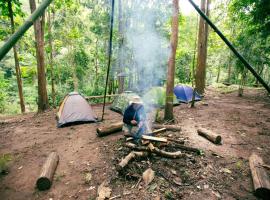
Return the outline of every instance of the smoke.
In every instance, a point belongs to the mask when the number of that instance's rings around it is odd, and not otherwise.
[[[164,0],[122,0],[122,4],[123,18],[122,23],[124,23],[123,30],[123,44],[118,51],[122,52],[118,55],[118,59],[123,59],[118,63],[122,63],[121,71],[126,73],[129,78],[129,87],[138,91],[143,92],[153,86],[161,85],[166,78],[168,56],[170,51],[169,47],[168,30],[170,30],[171,6],[170,1]]]

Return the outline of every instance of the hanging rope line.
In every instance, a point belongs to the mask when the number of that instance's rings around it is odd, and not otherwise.
[[[196,23],[196,30],[195,35],[194,50],[193,55],[192,70],[192,84],[193,92],[191,104],[191,107],[192,109],[195,105],[195,99],[196,91],[195,80],[196,76],[195,71],[195,66],[196,52],[197,48],[198,32],[198,24],[199,18],[197,14]]]
[[[270,88],[267,84],[261,77],[247,61],[235,48],[232,44],[222,33],[212,22],[202,11],[193,1],[194,0],[188,0],[192,5],[195,9],[200,15],[211,27],[219,36],[226,44],[231,50],[240,60],[244,65],[256,78],[263,86],[268,92],[269,94],[270,92]]]
[[[107,87],[109,78],[110,68],[111,62],[112,46],[112,41],[113,29],[114,13],[114,0],[112,0],[111,4],[111,8],[110,25],[110,34],[109,38],[108,53],[108,62],[107,69],[106,82],[105,87],[104,98],[103,103],[102,116],[101,120],[103,121],[104,117],[105,107],[107,91]]]

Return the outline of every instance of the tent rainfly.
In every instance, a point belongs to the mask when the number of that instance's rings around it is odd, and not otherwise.
[[[174,93],[176,96],[178,100],[178,101],[186,103],[188,103],[192,101],[193,93],[193,88],[185,85],[177,85],[174,89]],[[195,101],[199,101],[201,100],[201,96],[196,92],[195,93]]]
[[[130,101],[134,98],[139,98],[141,97],[137,95],[137,94],[130,91],[126,91],[122,93],[115,98],[113,102],[111,107],[110,108],[111,110],[121,114],[123,115],[125,111],[128,106]]]
[[[71,92],[65,97],[60,106],[57,115],[57,120],[58,122],[56,126],[61,127],[75,123],[77,123],[96,122],[97,118],[94,112],[91,107],[85,99],[85,98],[80,95],[79,93],[75,92]]]
[[[151,106],[163,108],[165,106],[166,94],[166,89],[163,87],[153,87],[147,91],[143,96],[142,98],[146,105]],[[179,101],[178,103],[176,96],[174,94],[173,101],[174,106],[179,105]]]

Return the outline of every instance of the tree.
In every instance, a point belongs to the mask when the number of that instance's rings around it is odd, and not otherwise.
[[[23,94],[22,85],[21,73],[19,61],[17,49],[17,47],[15,44],[13,47],[14,59],[15,63],[16,75],[18,90],[20,102],[21,112],[24,113],[25,111],[25,107]],[[12,7],[12,0],[8,0],[8,9],[11,26],[11,32],[13,33],[15,32],[15,28],[14,17],[13,19],[14,13]],[[14,4],[19,5],[20,5],[18,1],[14,1]]]
[[[196,85],[196,90],[201,94],[205,93],[204,92],[205,86],[206,68],[207,50],[208,30],[208,26],[207,24],[201,16],[200,18],[199,24],[198,43],[198,50],[197,48],[198,53],[197,62],[196,73],[196,77],[195,81]],[[209,8],[210,0],[201,0],[201,10],[205,13],[206,11],[206,15],[209,16]]]
[[[173,99],[174,95],[173,92],[174,86],[175,66],[176,51],[178,42],[178,33],[179,19],[178,21],[179,15],[179,0],[173,0],[173,11],[172,22],[172,26],[171,30],[172,30],[170,45],[171,47],[171,51],[168,63],[167,79],[166,94],[165,112],[164,119],[166,120],[170,120],[174,119],[173,112]]]
[[[36,55],[37,63],[38,83],[38,112],[43,111],[49,108],[48,101],[47,91],[46,86],[46,79],[45,68],[44,49],[44,20],[45,16],[44,15],[40,18],[42,19],[37,19],[34,23],[34,27],[36,46]],[[36,9],[36,4],[35,0],[29,0],[30,8],[32,14]]]
[[[122,0],[118,0],[118,32],[119,36],[118,51],[118,92],[119,94],[123,92],[124,90],[124,85],[123,70],[123,47],[124,38],[123,27],[123,19],[122,4]]]
[[[54,81],[55,83],[54,76],[54,69],[53,64],[54,66],[53,53],[53,43],[52,38],[52,19],[51,15],[55,13],[53,11],[52,9],[48,9],[48,32],[49,48],[49,63],[51,75],[51,85],[52,101],[54,107],[55,105],[55,86]]]

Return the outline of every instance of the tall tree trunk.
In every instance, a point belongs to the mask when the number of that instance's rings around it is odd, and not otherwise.
[[[262,76],[264,69],[264,65],[262,61],[259,65],[260,67],[261,65],[261,67],[258,74],[260,75],[258,76]],[[255,79],[255,87],[258,87],[259,84],[258,79]]]
[[[228,69],[227,82],[229,85],[231,81],[231,73],[232,63],[232,59],[230,56],[229,60]]]
[[[51,73],[51,87],[53,107],[55,107],[55,87],[54,83],[55,79],[54,75],[54,71],[53,64],[54,66],[53,57],[53,52],[52,35],[52,26],[51,15],[51,11],[52,10],[48,9],[48,27],[49,43],[50,53],[49,58],[49,62]]]
[[[74,54],[75,50],[72,45],[71,43],[69,50],[70,58],[70,62],[72,65],[73,73],[72,75],[73,79],[73,83],[74,91],[78,92],[79,90],[79,80],[78,80],[76,67],[75,60],[74,61],[75,56]]]
[[[244,92],[244,88],[246,79],[246,70],[244,69],[241,73],[241,77],[239,86],[238,95],[240,97],[242,97]]]
[[[73,81],[74,91],[78,92],[79,88],[78,78],[76,74],[76,65],[73,64],[73,71],[74,69],[73,74]]]
[[[23,94],[22,87],[21,73],[20,68],[18,56],[16,44],[15,46],[14,44],[13,49],[15,65],[16,75],[18,90],[20,102],[21,112],[24,113],[25,111],[25,107]],[[15,27],[13,15],[12,5],[11,0],[9,0],[8,3],[9,16],[11,24],[11,29],[13,34],[15,31]]]
[[[95,80],[94,87],[96,91],[100,90],[98,88],[99,79],[98,74],[98,47],[99,49],[98,42],[98,37],[96,40],[95,56],[95,77],[96,75]]]
[[[38,112],[43,111],[49,108],[48,101],[47,91],[46,86],[46,77],[45,68],[44,49],[44,14],[42,18],[42,20],[38,19],[34,22],[34,28],[36,44],[36,55],[37,63],[38,83]],[[30,8],[32,14],[36,9],[36,4],[35,0],[29,0]]]
[[[174,95],[173,92],[174,86],[175,66],[175,62],[176,52],[178,41],[178,29],[179,21],[178,23],[179,9],[179,0],[173,0],[173,8],[172,25],[171,44],[171,51],[168,63],[167,79],[166,94],[166,99],[165,110],[164,119],[166,120],[170,120],[174,119],[173,112],[173,99]]]
[[[202,94],[204,93],[205,86],[206,68],[207,50],[208,30],[208,25],[201,16],[200,19],[199,25],[198,42],[198,56],[197,60],[196,77],[195,82],[197,91]],[[201,0],[201,10],[205,13],[206,11],[206,15],[209,16],[209,8],[210,0]],[[207,6],[207,10],[206,8]]]
[[[220,75],[221,68],[222,67],[218,66],[218,71],[217,76],[216,83],[219,83]]]
[[[123,44],[124,40],[123,27],[123,18],[122,13],[123,15],[122,8],[122,0],[118,0],[118,30],[119,36],[118,53],[118,88],[118,92],[119,94],[123,92],[124,90],[124,80],[122,72],[123,72]]]

